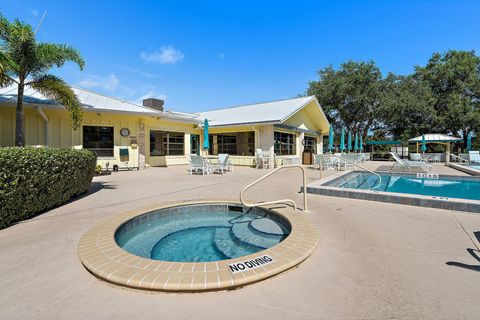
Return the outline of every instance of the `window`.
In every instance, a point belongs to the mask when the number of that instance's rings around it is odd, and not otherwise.
[[[254,132],[240,132],[236,133],[214,134],[209,135],[209,142],[210,146],[209,153],[213,155],[224,153],[231,155],[249,156],[253,156],[254,154],[255,143]]]
[[[281,132],[276,132],[275,130],[274,135],[274,151],[276,155],[295,155],[296,153],[296,135],[294,134],[285,133]]]
[[[184,133],[170,132],[151,130],[150,133],[150,155],[154,156],[184,155]]]
[[[99,157],[113,157],[114,153],[114,127],[98,126],[83,126],[83,148],[91,150]]]
[[[314,153],[316,153],[316,146],[317,140],[315,137],[305,136],[304,139],[304,150],[307,151]]]

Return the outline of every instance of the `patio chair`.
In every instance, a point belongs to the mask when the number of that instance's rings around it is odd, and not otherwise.
[[[480,156],[479,151],[469,151],[469,159],[470,163],[480,163]]]
[[[336,160],[338,160],[338,158],[332,156],[326,155],[317,155],[319,160],[319,169],[322,170],[335,170]]]
[[[218,154],[218,158],[219,164],[223,163],[225,162],[225,167],[227,171],[233,172],[233,165],[231,162],[231,160],[228,154]],[[226,162],[224,161],[226,160]]]
[[[321,156],[323,155],[317,154],[313,154],[313,163],[314,169],[321,169]]]
[[[195,171],[196,173],[201,172],[203,176],[204,175],[210,173],[210,167],[207,161],[200,156],[195,154],[191,154],[190,157],[190,166],[189,171],[191,176]]]
[[[221,158],[219,153],[219,160],[218,164],[214,165],[213,164],[212,170],[213,172],[217,172],[222,174],[222,175],[226,172],[224,171],[229,171],[229,166],[231,166],[230,159],[228,154],[221,154],[222,156]]]
[[[261,166],[262,169],[270,168],[270,160],[268,155],[264,154],[263,150],[261,149],[256,149],[255,159],[256,167],[258,170]]]
[[[389,152],[395,161],[395,163],[392,167],[390,171],[393,171],[394,168],[398,166],[402,168],[407,169],[411,172],[412,172],[412,168],[416,168],[420,169],[424,171],[427,171],[433,168],[431,165],[424,161],[413,161],[402,159],[394,152]]]
[[[337,166],[339,170],[343,168],[345,170],[350,170],[354,169],[354,163],[355,165],[358,161],[358,156],[355,154],[343,154],[338,156],[341,158],[337,158]]]
[[[411,153],[409,156],[411,161],[425,161],[425,160],[420,153]]]

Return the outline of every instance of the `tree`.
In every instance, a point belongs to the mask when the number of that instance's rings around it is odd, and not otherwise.
[[[35,33],[31,26],[18,20],[11,21],[0,15],[0,63],[0,86],[4,87],[14,84],[18,85],[16,113],[15,146],[25,146],[24,129],[23,100],[25,87],[31,87],[51,99],[56,101],[65,107],[71,117],[73,128],[77,130],[81,123],[82,111],[79,101],[75,94],[65,81],[54,75],[46,73],[52,68],[63,66],[66,62],[71,61],[77,64],[83,70],[85,63],[79,52],[72,47],[64,44],[56,44],[36,41]]]
[[[443,54],[434,53],[425,67],[416,66],[414,77],[427,83],[431,89],[434,99],[434,105],[437,115],[437,119],[435,127],[436,131],[451,133],[455,135],[462,134],[466,145],[467,134],[480,126],[480,57],[476,56],[474,51],[459,51],[451,50]]]
[[[412,137],[430,132],[432,127],[436,121],[436,111],[434,107],[434,99],[432,93],[428,84],[422,80],[418,80],[411,76],[398,76],[390,73],[384,81],[381,103],[381,112],[379,112],[380,120],[385,131],[392,135],[395,139],[406,140]]]
[[[382,75],[379,69],[373,61],[367,62],[361,62],[349,61],[342,64],[339,70],[335,70],[331,65],[318,71],[320,79],[317,81],[311,81],[307,90],[307,94],[311,95],[315,95],[325,112],[330,123],[336,125],[337,129],[343,127],[351,131],[361,133],[365,141],[367,134],[377,123],[382,87]]]

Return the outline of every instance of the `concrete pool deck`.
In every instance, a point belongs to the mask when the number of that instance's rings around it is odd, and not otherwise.
[[[477,317],[480,309],[480,262],[477,258],[480,234],[480,215],[446,210],[416,207],[323,196],[309,195],[309,213],[302,213],[315,224],[319,235],[319,243],[312,255],[297,268],[267,280],[237,290],[196,294],[174,294],[140,291],[111,285],[92,276],[80,263],[77,254],[78,241],[86,231],[102,220],[122,212],[174,201],[237,200],[242,187],[263,175],[265,171],[239,167],[227,175],[189,176],[183,167],[151,168],[138,172],[122,172],[94,178],[93,190],[89,195],[24,222],[0,231],[0,319],[128,319],[132,318],[221,319],[255,318],[268,319],[460,319]],[[271,200],[290,197],[301,203],[300,187],[301,179],[297,170],[292,169],[273,176],[246,193],[249,200]],[[435,173],[464,174],[442,165],[435,165]],[[319,171],[307,170],[310,183],[319,178]],[[382,163],[366,163],[373,170]],[[337,173],[325,172],[324,176]]]

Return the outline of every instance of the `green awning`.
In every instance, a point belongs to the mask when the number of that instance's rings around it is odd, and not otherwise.
[[[366,144],[369,145],[401,145],[402,143],[402,141],[367,141]]]

